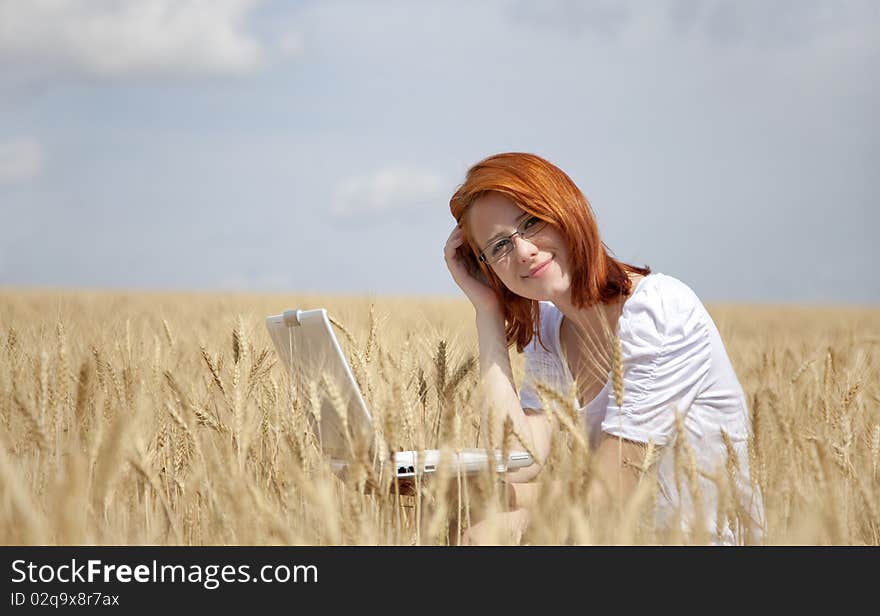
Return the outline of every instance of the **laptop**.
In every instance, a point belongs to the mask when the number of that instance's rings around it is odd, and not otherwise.
[[[329,457],[334,472],[342,472],[347,467],[353,452],[366,443],[371,453],[375,450],[374,428],[371,414],[331,325],[326,309],[321,308],[309,310],[297,309],[266,317],[266,326],[289,377],[294,396],[318,396],[319,419],[309,412],[308,417],[312,429],[325,455]],[[502,452],[496,450],[493,456],[485,449],[465,449],[447,458],[452,473],[473,474],[486,471],[490,464],[499,473],[527,466],[533,463],[530,453],[516,451],[508,452],[508,460],[502,460]],[[417,474],[429,476],[436,472],[441,463],[441,452],[437,450],[395,452],[389,463],[393,465],[392,472],[400,479],[413,477]],[[336,408],[344,408],[347,416],[341,417]]]

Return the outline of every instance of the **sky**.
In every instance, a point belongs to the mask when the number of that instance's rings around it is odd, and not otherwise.
[[[605,243],[617,258],[680,278],[708,301],[880,304],[877,241],[880,170],[880,3],[875,1],[743,0],[486,1],[29,0],[0,0],[0,287],[42,286],[136,289],[398,294],[463,296],[449,275],[441,252],[454,223],[447,204],[471,165],[495,152],[535,152],[565,170],[591,202]]]

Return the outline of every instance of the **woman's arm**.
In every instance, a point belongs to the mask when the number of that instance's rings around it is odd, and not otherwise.
[[[444,249],[446,263],[453,278],[471,302],[475,309],[479,343],[482,398],[480,402],[481,422],[481,440],[485,447],[490,443],[497,447],[502,444],[504,421],[509,417],[515,432],[525,443],[515,439],[511,446],[518,449],[528,449],[542,464],[549,452],[550,436],[555,428],[553,417],[549,419],[540,414],[526,415],[521,406],[514,384],[505,332],[503,312],[494,291],[484,280],[480,280],[469,271],[466,260],[460,251],[465,244],[461,228],[457,226],[451,232]],[[534,464],[514,473],[516,481],[527,481],[537,474],[541,464]]]
[[[589,485],[588,502],[593,510],[624,503],[633,494],[640,478],[639,468],[643,466],[646,448],[645,444],[618,438],[604,433],[597,448],[592,454],[593,462],[593,479]],[[512,509],[532,506],[536,503],[540,489],[538,483],[532,481],[540,470],[540,464],[534,464],[505,474],[505,479],[510,485],[512,495],[509,503]],[[530,421],[542,420],[548,423],[544,413],[526,415]]]
[[[603,433],[598,446],[593,456],[595,474],[589,488],[588,503],[593,510],[622,505],[634,492],[640,477],[639,468],[643,465],[647,444],[631,441]]]
[[[641,466],[645,452],[645,444],[624,440],[604,433],[599,445],[593,456],[595,473],[587,495],[589,511],[594,515],[601,516],[609,511],[620,510],[634,493],[639,480],[639,473],[636,467]],[[491,518],[473,524],[463,535],[462,545],[483,545],[501,543],[518,544],[530,522],[531,512],[537,505],[542,486],[538,483],[522,483],[518,481],[510,483],[510,511],[497,513]],[[507,480],[516,475],[528,469],[520,469],[514,473],[508,473]],[[544,413],[537,415],[527,415],[531,418],[542,417]]]
[[[481,379],[481,439],[484,445],[500,447],[504,434],[504,423],[509,417],[516,437],[510,447],[529,450],[537,458],[536,462],[543,463],[549,452],[554,420],[544,413],[526,414],[521,405],[514,383],[506,340],[503,316],[497,312],[477,312],[476,320],[479,342],[479,356]],[[530,470],[533,477],[539,468],[534,464],[507,476],[514,481],[525,481],[525,478],[513,478],[518,473],[523,477],[529,473],[522,472]]]

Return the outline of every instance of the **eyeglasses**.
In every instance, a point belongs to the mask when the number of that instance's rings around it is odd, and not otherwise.
[[[513,237],[517,235],[524,239],[532,238],[546,228],[547,222],[535,216],[530,216],[521,222],[514,233],[499,238],[490,243],[479,255],[480,261],[488,264],[492,264],[496,263],[511,253],[514,247]]]

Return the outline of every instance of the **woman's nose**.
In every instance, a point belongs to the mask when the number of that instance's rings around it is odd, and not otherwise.
[[[522,238],[520,235],[515,235],[512,241],[514,242],[514,250],[516,251],[518,258],[526,260],[538,251],[537,246],[527,239]]]

